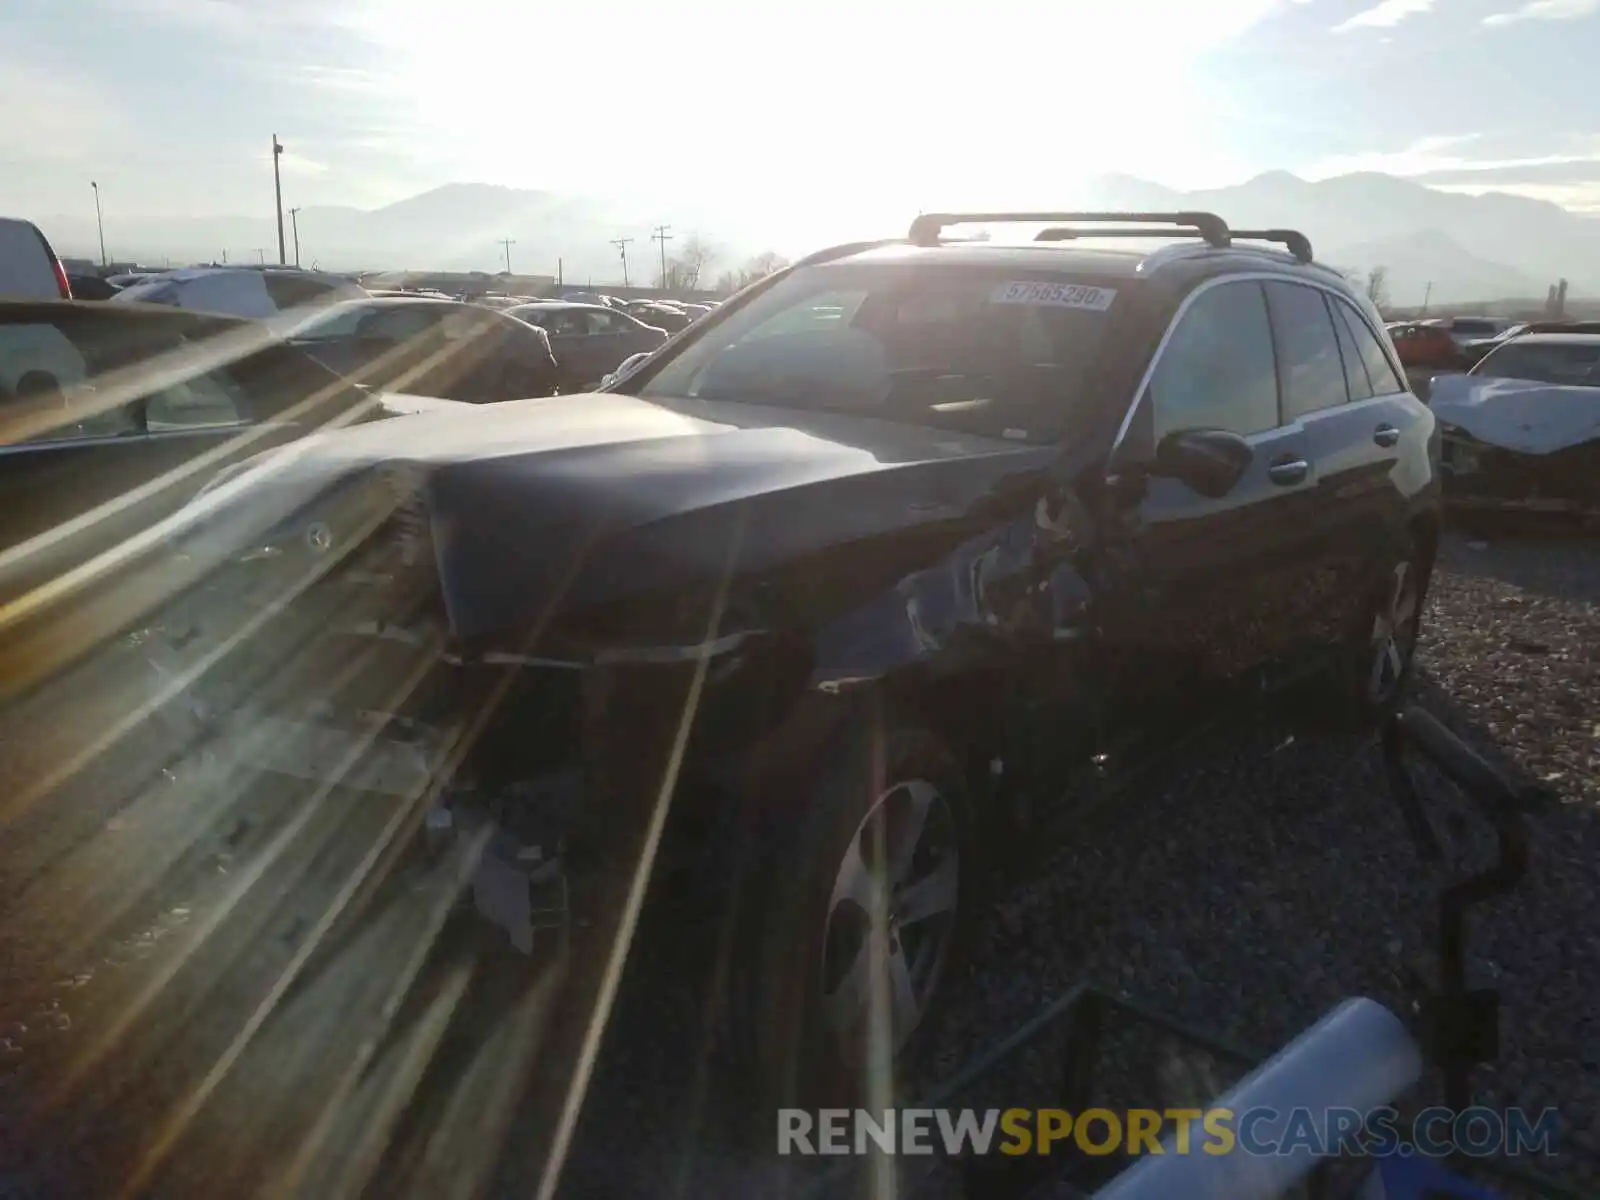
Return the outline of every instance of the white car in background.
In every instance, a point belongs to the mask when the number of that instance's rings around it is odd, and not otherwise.
[[[188,310],[268,320],[286,313],[345,300],[366,298],[366,291],[342,276],[290,268],[192,267],[164,273],[124,288],[112,301],[163,304]]]

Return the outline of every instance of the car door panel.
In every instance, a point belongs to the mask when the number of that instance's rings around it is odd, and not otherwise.
[[[1250,687],[1279,654],[1289,634],[1292,592],[1300,584],[1296,524],[1313,500],[1317,481],[1302,428],[1278,428],[1278,382],[1264,295],[1254,281],[1227,281],[1197,290],[1182,307],[1161,347],[1129,426],[1152,450],[1161,438],[1184,428],[1222,428],[1247,438],[1252,458],[1238,484],[1223,498],[1206,498],[1179,480],[1153,474],[1151,462],[1125,464],[1126,475],[1108,490],[1105,550],[1096,569],[1097,625],[1112,721],[1165,730]],[[1287,480],[1273,469],[1304,461],[1306,470]]]
[[[1425,447],[1420,455],[1409,451],[1419,439],[1425,443],[1429,435],[1426,421],[1365,318],[1344,300],[1326,294],[1348,383],[1350,402],[1307,415],[1304,419],[1318,459],[1320,482],[1316,516],[1321,555],[1332,568],[1332,583],[1316,630],[1322,640],[1321,651],[1334,650],[1365,617],[1376,579],[1397,556],[1404,536],[1406,482],[1395,477],[1407,462],[1426,461]]]

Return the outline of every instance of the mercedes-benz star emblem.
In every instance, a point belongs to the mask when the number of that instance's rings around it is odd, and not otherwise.
[[[306,544],[313,551],[317,553],[325,553],[332,548],[333,540],[332,531],[326,523],[316,522],[309,526],[305,535]]]

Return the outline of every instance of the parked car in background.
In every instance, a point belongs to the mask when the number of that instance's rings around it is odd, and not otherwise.
[[[1431,322],[1404,322],[1389,325],[1388,332],[1402,364],[1408,369],[1422,371],[1445,371],[1461,369],[1466,365],[1459,345],[1443,324]]]
[[[173,614],[176,671],[222,647],[193,692],[206,731],[244,766],[423,804],[441,865],[518,950],[561,946],[563,1007],[587,1020],[639,913],[639,887],[705,889],[662,926],[704,976],[717,1044],[754,1069],[768,1102],[804,1106],[854,1095],[905,1055],[957,970],[961,928],[983,910],[987,873],[1051,819],[1068,829],[1076,809],[1222,709],[1300,681],[1340,712],[1387,713],[1406,684],[1438,537],[1433,415],[1408,390],[1373,306],[1296,234],[1275,234],[1294,254],[1237,242],[1218,217],[1168,214],[1193,240],[1146,253],[945,241],[958,218],[926,215],[903,240],[836,246],[771,275],[621,376],[612,390],[340,434],[248,467],[227,510],[195,511],[193,542],[218,568]],[[584,1039],[549,1038],[540,1070],[561,1095]],[[274,611],[268,607],[317,558],[306,531],[322,531],[326,577]],[[376,662],[371,674],[327,686],[326,663]],[[400,918],[375,898],[367,920]],[[1079,228],[1106,214],[1057,214]]]
[[[107,282],[112,286],[120,291],[136,284],[145,282],[167,273],[163,271],[132,271],[117,274],[107,277]]]
[[[1441,318],[1441,323],[1459,348],[1472,341],[1484,338],[1497,336],[1514,323],[1504,318],[1480,317],[1463,317]]]
[[[42,231],[31,222],[18,218],[0,217],[0,299],[70,299],[72,292],[64,267]]]
[[[1600,333],[1527,333],[1514,338],[1488,353],[1466,375],[1441,377],[1433,382],[1432,406],[1441,426],[1441,460],[1448,504],[1458,509],[1537,510],[1600,516]]]
[[[1463,357],[1469,366],[1475,363],[1507,341],[1532,333],[1600,333],[1600,321],[1575,321],[1551,320],[1521,323],[1509,327],[1494,337],[1468,341],[1461,348]]]
[[[674,333],[686,327],[693,318],[679,305],[653,301],[644,302],[631,302],[625,310],[629,315],[646,324]]]
[[[189,267],[158,275],[120,290],[113,301],[166,305],[201,312],[266,319],[294,310],[366,296],[365,291],[342,276],[306,271],[293,268]]]
[[[564,301],[542,301],[510,308],[507,315],[540,327],[547,333],[560,368],[561,390],[569,392],[592,387],[633,353],[652,350],[666,341],[668,334],[660,328],[646,324],[624,312],[601,305],[580,304]]]
[[[338,373],[378,388],[471,403],[483,403],[551,395],[560,383],[559,366],[546,330],[477,304],[407,296],[345,302],[323,311],[288,332],[290,342]]]

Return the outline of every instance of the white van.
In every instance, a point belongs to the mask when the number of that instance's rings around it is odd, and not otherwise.
[[[17,218],[0,217],[0,299],[71,299],[71,291],[63,266],[43,233],[31,222]]]

